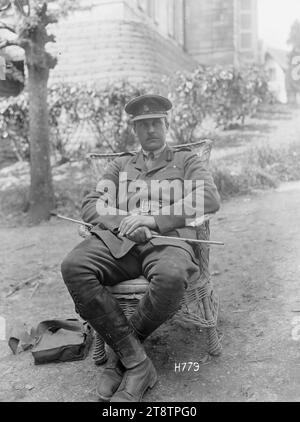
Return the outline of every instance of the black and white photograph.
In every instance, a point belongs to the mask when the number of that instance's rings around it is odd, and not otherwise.
[[[96,403],[98,417],[179,416],[200,417],[200,403],[300,402],[300,0],[0,0],[0,403]]]

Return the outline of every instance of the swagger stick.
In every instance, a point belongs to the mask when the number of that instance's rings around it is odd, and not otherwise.
[[[203,244],[207,244],[224,246],[224,242],[211,241],[201,240],[195,239],[171,237],[152,234],[152,238],[158,238],[170,240],[179,240],[188,242],[192,243]],[[73,222],[74,223],[87,226],[87,227],[92,228],[93,226],[92,224],[84,222],[84,221],[74,219],[63,216],[54,212],[50,212],[52,216],[56,216],[57,218]]]
[[[152,237],[154,238],[158,238],[165,239],[186,241],[192,243],[199,243],[204,244],[219,245],[224,246],[224,244],[223,242],[211,241],[202,240],[186,238],[178,237],[172,237],[157,235],[153,234]]]
[[[51,216],[54,216],[60,219],[61,219],[73,222],[74,223],[87,226],[87,227],[92,228],[93,226],[92,224],[82,221],[70,218],[63,216],[54,212],[50,212]]]

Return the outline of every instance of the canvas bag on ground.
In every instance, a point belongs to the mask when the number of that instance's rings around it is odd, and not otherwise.
[[[93,336],[91,328],[87,323],[83,323],[76,319],[69,319],[65,320],[50,320],[41,322],[36,328],[35,337],[35,343],[31,351],[34,359],[34,364],[42,364],[52,362],[64,362],[84,359],[87,355],[91,345]]]

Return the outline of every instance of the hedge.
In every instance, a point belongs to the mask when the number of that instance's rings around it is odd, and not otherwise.
[[[109,86],[104,89],[81,84],[69,85],[62,83],[49,87],[48,100],[52,150],[57,160],[72,158],[77,159],[87,152],[98,149],[117,152],[135,148],[136,141],[124,109],[125,104],[133,97],[149,92],[158,92],[157,87],[150,82],[134,86],[128,82],[124,81]],[[174,105],[171,117],[171,136],[176,143],[186,143],[195,141],[197,132],[206,117],[212,118],[216,126],[226,129],[235,124],[243,125],[247,116],[253,115],[261,103],[270,101],[271,95],[268,89],[268,80],[266,75],[259,67],[253,66],[239,69],[229,66],[208,67],[200,66],[192,73],[178,73],[162,82],[169,91],[169,97]],[[17,97],[0,101],[0,134],[1,142],[11,142],[19,159],[29,160],[28,117],[28,98],[25,91]]]

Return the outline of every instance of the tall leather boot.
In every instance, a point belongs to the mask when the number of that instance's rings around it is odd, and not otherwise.
[[[109,402],[114,393],[116,392],[120,385],[122,381],[124,373],[126,370],[116,353],[110,348],[108,355],[108,360],[106,364],[105,368],[102,373],[100,381],[97,386],[96,390],[97,394],[101,401],[105,402]]]
[[[140,402],[147,389],[153,388],[157,381],[157,373],[151,361],[147,356],[142,345],[138,339],[132,334],[118,342],[116,352],[126,369],[121,383],[118,389],[111,399],[110,402]]]
[[[146,390],[153,387],[157,380],[157,376],[156,371],[151,361],[147,356],[143,346],[133,333],[133,330],[117,301],[115,303],[110,312],[99,315],[99,310],[103,309],[103,296],[99,295],[94,298],[88,305],[86,314],[82,315],[90,324],[102,337],[107,344],[111,347],[121,362],[125,369],[123,379],[126,377],[126,383],[122,386],[122,381],[116,393],[113,397],[116,396],[115,401],[124,401],[133,402],[140,401]],[[113,383],[114,390],[120,380],[121,375],[119,372],[119,377]],[[120,395],[120,389],[122,387],[122,394]],[[109,397],[103,395],[104,399]],[[99,317],[95,317],[98,313]],[[107,306],[104,306],[107,311]]]
[[[180,307],[182,294],[178,292],[174,292],[174,300],[170,300],[171,306],[163,306],[159,303],[152,302],[147,292],[140,301],[132,316],[130,317],[129,322],[133,329],[137,337],[141,343],[145,341],[146,338],[160,326],[174,315]],[[139,387],[138,385],[130,385],[131,380],[129,377],[130,371],[126,371],[122,381],[116,393],[112,397],[111,402],[121,402],[132,401],[130,398],[138,395],[133,393],[135,389]],[[141,382],[141,387],[138,389],[143,392],[142,379]],[[134,373],[132,369],[130,373]],[[153,378],[154,383],[157,382]],[[128,392],[130,389],[130,395]]]
[[[146,293],[140,302],[138,306],[130,317],[129,322],[137,336],[140,340],[142,342],[160,326],[174,315],[178,311],[179,306],[174,309],[166,309],[162,310],[161,308],[156,309],[153,305],[147,293]]]
[[[128,398],[135,396],[134,391],[135,389],[133,385],[130,393],[124,391],[124,384],[128,384],[128,376],[125,377],[126,368],[124,366],[116,353],[112,352],[110,355],[109,360],[104,371],[103,371],[100,383],[97,389],[98,396],[104,401],[116,401],[133,401]],[[142,344],[149,335],[176,313],[177,309],[173,310],[164,310],[167,312],[157,312],[153,306],[147,293],[143,298],[133,314],[129,320],[130,325],[133,329],[136,336]],[[135,386],[139,389],[139,384]]]
[[[156,371],[150,359],[148,358],[142,345],[133,333],[131,333],[123,339],[110,344],[113,349],[110,362],[103,372],[100,383],[97,389],[97,392],[101,400],[115,402],[139,402],[142,398],[148,388],[152,388],[157,383],[157,376]],[[99,321],[91,321],[95,330]],[[107,343],[111,339],[103,337]]]
[[[114,393],[116,392],[120,385],[122,381],[124,373],[125,373],[126,369],[120,360],[117,354],[109,346],[108,355],[108,360],[106,364],[105,368],[102,372],[100,382],[98,383],[96,391],[98,396],[101,400],[105,402],[109,402]]]
[[[100,399],[105,402],[114,401],[127,401],[127,394],[121,393],[123,389],[123,384],[126,382],[127,378],[123,378],[126,369],[119,358],[119,356],[111,349],[109,352],[109,357],[105,368],[101,375],[101,379],[97,387],[97,393]],[[149,335],[172,315],[168,314],[163,319],[157,320],[153,320],[145,315],[142,310],[144,305],[143,304],[136,309],[129,322],[133,329],[136,336],[142,344]],[[118,395],[115,394],[118,389]],[[148,303],[147,309],[149,309],[149,305]]]

